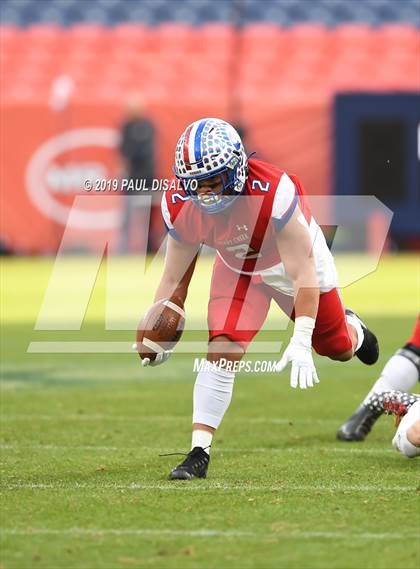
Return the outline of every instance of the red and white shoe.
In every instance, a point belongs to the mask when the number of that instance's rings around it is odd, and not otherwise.
[[[420,400],[420,396],[415,394],[398,391],[387,391],[385,392],[372,394],[367,401],[366,404],[372,411],[383,412],[390,415],[391,414],[395,415],[396,419],[396,426],[398,426],[402,418],[416,401]]]

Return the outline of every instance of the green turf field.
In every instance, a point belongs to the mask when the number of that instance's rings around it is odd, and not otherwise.
[[[161,265],[152,266],[140,289],[131,279],[139,264],[137,259],[115,260],[114,286],[115,304],[105,299],[107,271],[102,266],[81,330],[33,330],[54,263],[50,260],[11,259],[2,261],[2,378],[1,407],[2,507],[1,568],[222,568],[416,568],[420,566],[418,501],[420,460],[407,461],[389,447],[394,431],[392,418],[382,418],[366,443],[346,445],[335,440],[335,431],[367,391],[388,357],[408,339],[418,304],[419,278],[418,263],[414,257],[384,257],[377,271],[343,291],[346,303],[365,316],[380,338],[382,347],[380,362],[370,370],[357,361],[342,364],[315,357],[321,384],[307,392],[290,389],[288,374],[238,375],[232,404],[214,443],[208,479],[187,483],[166,481],[167,474],[181,457],[159,457],[161,453],[189,450],[193,356],[181,351],[160,368],[143,370],[136,357],[123,348],[132,342],[132,332],[123,329],[151,300]],[[61,269],[62,298],[50,315],[53,323],[63,315],[72,317],[79,279],[90,270],[93,260],[68,258]],[[209,278],[209,260],[201,261],[187,307],[191,328],[203,328]],[[275,332],[279,315],[274,310],[258,340],[285,342],[291,331]],[[26,353],[32,341],[32,351],[46,351],[46,343],[63,352],[77,349],[85,342],[98,342],[103,353]],[[104,314],[120,316],[121,329],[104,331]],[[206,332],[187,330],[184,341],[204,340]],[[344,265],[366,261],[350,257],[339,260]],[[262,357],[275,360],[274,353]]]

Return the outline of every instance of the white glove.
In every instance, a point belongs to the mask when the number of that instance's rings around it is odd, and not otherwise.
[[[315,326],[315,319],[306,316],[296,317],[294,333],[281,359],[276,366],[276,371],[281,372],[291,361],[292,365],[290,386],[295,389],[298,385],[302,389],[314,386],[314,383],[319,383],[319,381],[313,360],[311,342],[312,344],[312,333]]]
[[[174,350],[163,350],[159,352],[158,352],[155,359],[154,360],[150,360],[150,358],[142,358],[141,361],[143,367],[149,366],[149,365],[153,367],[161,364],[168,360],[171,355],[173,351]],[[132,347],[133,350],[138,351],[137,344],[138,343],[134,343]]]

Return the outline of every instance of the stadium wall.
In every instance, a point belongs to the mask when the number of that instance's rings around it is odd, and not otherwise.
[[[2,188],[0,206],[2,213],[2,242],[10,249],[19,253],[51,253],[57,250],[76,196],[82,196],[82,210],[93,208],[97,217],[91,215],[85,227],[73,217],[73,227],[66,245],[82,250],[95,250],[102,245],[105,239],[114,245],[118,235],[122,197],[110,192],[88,192],[82,187],[86,178],[116,179],[120,174],[117,148],[118,142],[118,130],[122,114],[121,105],[103,103],[95,105],[72,104],[66,109],[64,117],[52,111],[48,104],[30,104],[8,103],[2,105]],[[331,116],[329,105],[268,106],[253,113],[251,109],[244,108],[248,152],[255,151],[259,157],[277,164],[291,172],[298,173],[310,194],[323,194],[331,192],[330,164]],[[227,101],[215,101],[212,105],[150,104],[150,113],[157,130],[156,150],[158,159],[158,177],[172,178],[173,154],[176,140],[187,124],[201,116],[215,116],[230,119]]]

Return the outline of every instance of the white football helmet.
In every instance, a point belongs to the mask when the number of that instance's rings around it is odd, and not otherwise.
[[[181,182],[186,193],[203,211],[210,214],[217,213],[229,207],[233,202],[243,191],[247,176],[247,157],[239,133],[228,123],[218,118],[205,118],[194,122],[188,126],[179,139],[176,147],[174,173]],[[207,178],[213,178],[219,174],[223,189],[216,193],[201,194],[196,191],[198,183]]]

